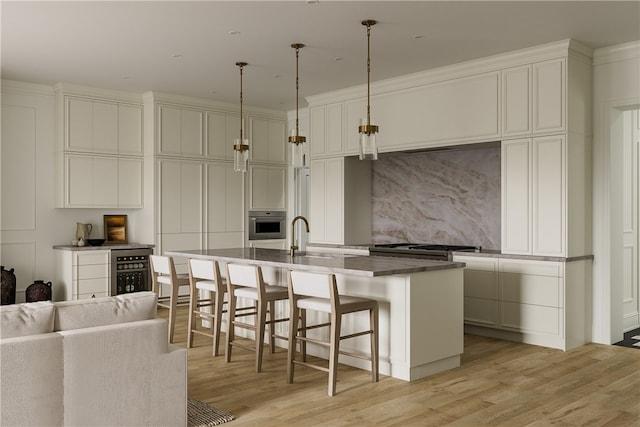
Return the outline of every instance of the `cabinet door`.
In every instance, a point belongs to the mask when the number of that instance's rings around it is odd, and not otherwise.
[[[548,132],[565,131],[566,90],[565,77],[566,70],[565,63],[565,58],[557,59],[533,64],[533,133]]]
[[[233,165],[226,163],[216,163],[212,162],[207,164],[207,178],[208,186],[207,188],[208,232],[212,233],[233,232],[241,232],[244,218],[243,211],[243,184],[244,174],[235,173],[233,169]]]
[[[65,207],[87,208],[92,207],[118,207],[118,166],[116,157],[101,157],[74,155],[65,155]]]
[[[199,162],[192,162],[162,159],[159,163],[159,184],[160,192],[159,211],[161,231],[164,234],[171,233],[202,232],[203,193],[202,189],[203,181],[203,164]]]
[[[324,155],[325,151],[326,113],[326,108],[323,104],[323,106],[314,107],[310,108],[310,136],[309,140],[310,146],[310,156]]]
[[[254,165],[250,167],[250,180],[251,184],[250,193],[250,209],[255,210],[267,210],[276,209],[281,210],[286,208],[286,168],[277,166],[268,166]]]
[[[340,154],[343,149],[343,137],[344,133],[343,120],[343,104],[333,104],[327,106],[327,118],[328,118],[326,134],[327,137],[326,142],[326,150],[327,154]]]
[[[115,157],[101,157],[93,156],[93,207],[118,207],[118,159]]]
[[[255,118],[250,118],[251,130],[251,138],[250,145],[251,159],[255,161],[261,161],[275,163],[286,163],[286,147],[288,143],[285,134],[285,125],[284,121],[279,121]]]
[[[181,155],[181,110],[178,108],[160,105],[158,108],[159,132],[158,139],[158,152],[162,154],[177,155]]]
[[[142,121],[143,112],[140,106],[120,104],[118,108],[118,153],[126,155],[143,155],[143,144]]]
[[[227,155],[227,145],[232,146],[232,140],[227,141],[226,115],[222,113],[213,113],[209,112],[206,113],[207,135],[207,153],[208,157],[224,160]]]
[[[503,99],[502,108],[502,132],[503,136],[514,136],[527,134],[531,134],[531,65],[502,70],[502,95]]]
[[[118,207],[125,208],[143,208],[143,159],[139,158],[120,158],[118,161]]]
[[[79,99],[67,97],[65,99],[66,103],[65,108],[65,126],[66,130],[65,139],[65,150],[92,152],[93,148],[93,103],[91,100]]]
[[[310,232],[309,241],[321,243],[325,242],[326,230],[326,221],[325,214],[327,203],[325,190],[326,186],[326,161],[322,159],[310,160],[309,211],[309,220],[311,225]]]
[[[566,230],[565,226],[566,206],[566,187],[565,168],[566,156],[564,136],[533,138],[533,198],[532,202],[533,212],[532,218],[533,250],[533,255],[565,256]]]
[[[118,105],[114,103],[93,101],[93,152],[99,153],[118,154]]]
[[[519,254],[531,254],[530,197],[531,192],[530,171],[530,160],[531,156],[530,149],[530,139],[520,139],[522,140],[502,141],[502,189],[502,215],[501,224],[502,242],[501,246],[504,253]]]
[[[344,158],[326,159],[325,194],[326,202],[325,209],[326,242],[331,243],[342,244],[344,240],[344,235],[343,231],[344,223],[344,203],[343,199],[344,189]]]
[[[203,156],[203,123],[204,113],[201,111],[186,109],[181,109],[181,154],[187,156]]]

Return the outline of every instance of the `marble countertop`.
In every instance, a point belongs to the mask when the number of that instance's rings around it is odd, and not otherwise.
[[[81,246],[65,245],[57,245],[53,246],[53,249],[75,251],[100,250],[113,250],[139,249],[154,248],[155,245],[151,244],[142,244],[132,243],[130,244],[105,245],[97,246],[91,246],[87,245],[80,247]]]
[[[334,254],[307,252],[297,252],[295,256],[291,258],[288,250],[267,249],[259,248],[231,248],[225,249],[167,251],[164,255],[182,257],[212,259],[225,262],[255,263],[261,265],[301,270],[347,274],[352,275],[373,277],[400,274],[407,274],[420,272],[464,267],[465,263],[404,258]]]

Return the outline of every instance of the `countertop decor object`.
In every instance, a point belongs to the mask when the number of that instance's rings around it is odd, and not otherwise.
[[[106,244],[124,244],[128,242],[127,219],[127,215],[104,215],[104,233]]]
[[[91,246],[102,246],[105,242],[106,239],[87,239],[88,244]]]

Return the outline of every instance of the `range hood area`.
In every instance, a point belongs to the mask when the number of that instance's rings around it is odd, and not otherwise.
[[[374,244],[405,242],[432,242],[451,245],[471,245],[489,249],[500,249],[501,227],[501,169],[500,144],[495,142],[490,143],[445,147],[431,150],[389,153],[380,156],[379,160],[372,163],[372,240]]]

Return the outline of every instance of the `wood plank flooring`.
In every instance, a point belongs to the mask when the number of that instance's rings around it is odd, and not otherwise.
[[[370,426],[374,425],[407,426],[640,426],[640,350],[623,347],[591,344],[566,352],[529,345],[469,335],[465,335],[465,349],[460,367],[414,382],[407,382],[381,375],[379,383],[372,383],[368,372],[340,364],[336,397],[327,397],[327,374],[304,367],[297,367],[293,385],[286,382],[286,351],[280,347],[274,355],[265,350],[262,373],[255,374],[252,353],[235,347],[231,363],[225,363],[224,356],[212,357],[211,352],[211,339],[196,334],[194,347],[188,351],[188,379],[189,395],[228,412],[237,417],[229,426]],[[175,345],[186,347],[186,307],[180,307],[175,332]],[[166,309],[158,312],[159,317],[167,317]]]

